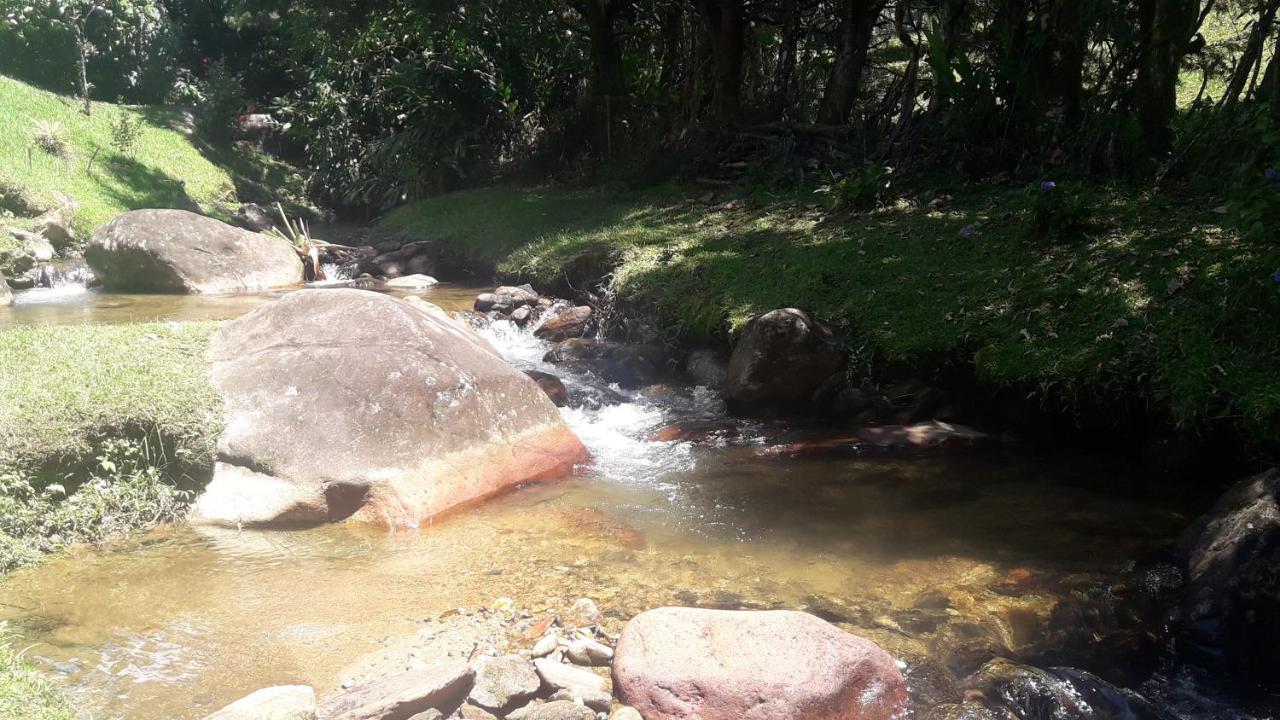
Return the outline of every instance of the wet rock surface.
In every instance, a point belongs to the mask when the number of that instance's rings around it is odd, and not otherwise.
[[[603,340],[573,338],[557,344],[543,357],[546,362],[566,365],[581,372],[588,372],[596,375],[608,382],[615,383],[625,388],[638,388],[652,383],[656,380],[665,355],[661,348],[649,345],[635,345]]]
[[[85,258],[103,285],[109,289],[177,293],[228,293],[287,287],[300,284],[304,277],[303,263],[288,241],[251,232],[183,210],[138,210],[126,213],[96,230],[85,252]]]
[[[1280,689],[1280,677],[1273,670],[1280,665],[1280,469],[1272,469],[1233,485],[1208,514],[1200,518],[1181,538],[1179,552],[1185,569],[1187,585],[1183,605],[1184,634],[1190,649],[1211,664],[1223,665],[1246,689],[1256,686],[1273,690]]]
[[[535,331],[535,336],[550,342],[558,342],[572,338],[578,338],[588,334],[593,322],[593,311],[591,307],[585,306],[578,306],[565,309],[553,315],[544,321]]]
[[[961,684],[969,701],[957,709],[931,715],[940,718],[984,718],[983,710],[990,712],[992,717],[1014,717],[1020,720],[1162,720],[1160,713],[1144,698],[1136,692],[1115,686],[1087,672],[1070,668],[1056,668],[1042,669],[997,658],[987,663]]]

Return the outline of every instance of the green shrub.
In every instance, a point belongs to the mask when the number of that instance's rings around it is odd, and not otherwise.
[[[60,122],[38,119],[33,122],[30,132],[31,141],[36,148],[49,155],[60,158],[66,156],[69,152],[69,144],[65,128]]]
[[[833,208],[837,211],[862,210],[870,209],[885,199],[892,186],[891,177],[894,170],[890,167],[870,165],[845,175],[834,176],[831,183],[819,189],[819,193],[831,195]]]
[[[138,142],[142,131],[142,122],[140,118],[124,111],[117,111],[111,122],[111,140],[113,147],[119,152],[134,157],[137,151]]]

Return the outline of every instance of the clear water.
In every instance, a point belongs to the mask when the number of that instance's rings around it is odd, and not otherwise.
[[[339,686],[347,666],[423,629],[425,621],[453,608],[486,608],[501,596],[521,607],[566,607],[578,596],[596,599],[616,630],[629,615],[668,604],[812,609],[881,644],[913,671],[952,636],[978,634],[1015,652],[1036,641],[1061,593],[1056,578],[1105,579],[1129,560],[1167,544],[1191,519],[1184,509],[1155,499],[1119,496],[1114,468],[1075,457],[1047,461],[1007,452],[914,459],[836,457],[779,459],[759,452],[763,439],[714,448],[648,440],[654,429],[681,417],[715,415],[719,410],[711,392],[698,391],[656,403],[641,398],[597,410],[565,409],[564,416],[594,453],[595,463],[568,479],[523,488],[415,533],[391,533],[342,526],[287,532],[163,528],[103,549],[86,549],[0,580],[0,614],[36,644],[28,654],[63,679],[88,718],[194,719],[261,686],[286,683],[312,684],[324,695]],[[130,297],[131,319],[227,316],[270,298],[239,298],[208,302]],[[528,333],[500,323],[485,332],[516,366],[537,367],[545,347]],[[113,295],[78,303],[93,322],[113,322]],[[936,607],[940,595],[950,607],[929,628],[909,624],[922,607]],[[472,295],[475,289],[440,288],[436,301]],[[1006,591],[1009,577],[1037,579],[1019,594]],[[66,321],[51,310],[42,321]]]

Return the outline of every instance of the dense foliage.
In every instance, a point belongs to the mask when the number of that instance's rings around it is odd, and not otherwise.
[[[268,0],[0,0],[9,10],[0,69],[69,88],[74,86],[74,18],[101,7],[83,23],[91,50],[89,74],[96,97],[195,103],[213,97],[198,116],[225,128],[241,113],[269,109],[285,130],[280,149],[306,160],[314,194],[336,206],[379,209],[438,191],[524,170],[648,176],[665,171],[664,158],[702,160],[701,172],[746,159],[778,179],[847,177],[862,167],[944,167],[972,176],[1076,173],[1141,178],[1228,176],[1241,187],[1259,177],[1276,155],[1273,129],[1280,112],[1280,77],[1274,53],[1278,0],[577,0],[565,4],[534,0],[291,2]]]

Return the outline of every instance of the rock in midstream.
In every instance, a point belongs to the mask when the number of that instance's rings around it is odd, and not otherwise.
[[[535,382],[509,365],[490,344],[436,307],[415,298],[414,303],[363,290],[327,289],[294,292],[225,325],[214,338],[209,352],[214,386],[223,397],[225,428],[219,442],[213,479],[193,506],[193,522],[233,526],[353,521],[414,528],[441,512],[522,482],[561,477],[589,457],[585,448]]]

